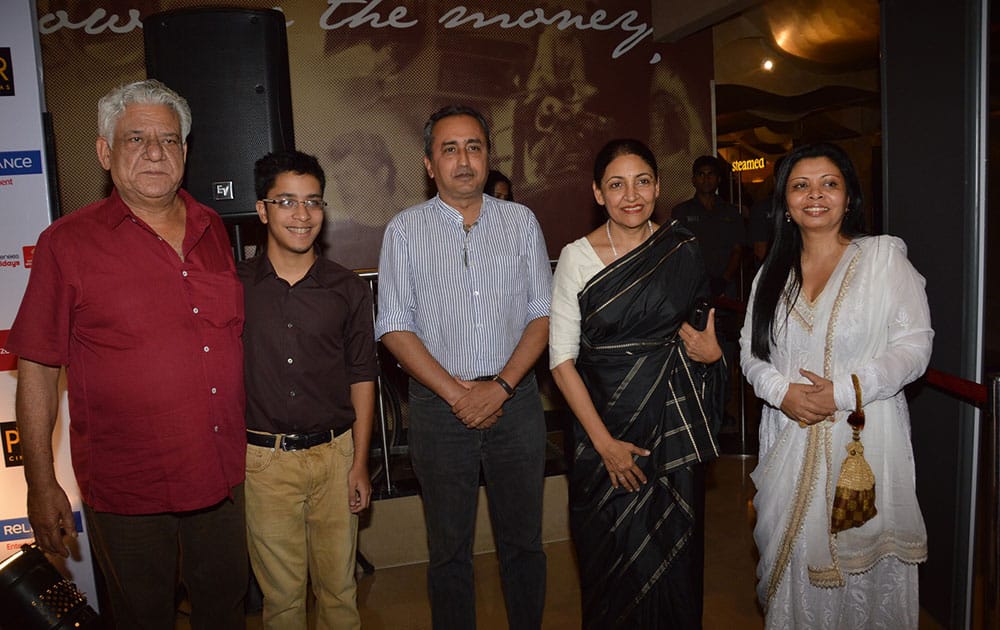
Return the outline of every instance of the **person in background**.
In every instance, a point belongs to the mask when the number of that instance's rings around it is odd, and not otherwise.
[[[439,189],[436,197],[398,213],[387,226],[379,266],[379,308],[375,332],[409,375],[410,455],[422,491],[429,549],[428,583],[434,629],[464,630],[476,627],[472,553],[480,472],[485,478],[510,629],[540,629],[545,596],[546,564],[541,535],[546,426],[533,367],[546,346],[552,275],[539,223],[528,208],[484,194],[490,144],[488,124],[479,112],[466,106],[448,106],[434,113],[424,126],[425,168]]]
[[[512,185],[510,179],[498,170],[490,170],[486,181],[484,192],[489,195],[501,200],[514,201],[514,197]]]
[[[331,203],[327,208],[323,233],[318,241],[322,254],[349,269],[373,269],[377,266],[379,250],[386,224],[408,197],[398,177],[394,159],[382,132],[357,129],[337,136],[333,139],[326,154],[328,167],[329,185],[325,192]]]
[[[730,204],[716,193],[723,175],[718,159],[712,156],[703,155],[697,158],[692,167],[692,182],[696,194],[690,199],[674,207],[671,212],[671,217],[679,221],[697,237],[704,257],[709,279],[712,297],[723,295],[736,299],[740,297],[738,283],[745,233],[744,222],[739,208]]]
[[[927,534],[916,496],[914,461],[904,386],[918,378],[929,364],[933,334],[923,279],[908,261],[904,242],[892,236],[863,236],[863,201],[858,176],[846,152],[833,144],[801,146],[789,154],[778,173],[774,244],[755,280],[741,338],[741,361],[745,376],[765,405],[761,420],[759,462],[751,476],[757,488],[754,537],[759,553],[757,593],[769,628],[917,628],[919,613],[917,564],[927,560]],[[868,521],[834,533],[834,492],[853,432],[846,417],[859,407],[865,418],[861,439],[874,479],[876,515]]]
[[[696,239],[676,221],[660,227],[651,220],[659,190],[656,161],[650,149],[637,140],[619,139],[608,142],[595,158],[593,188],[595,200],[607,210],[608,222],[563,249],[555,272],[550,334],[550,366],[555,380],[575,416],[573,460],[570,477],[570,522],[579,565],[584,629],[633,628],[637,629],[700,628],[702,615],[704,536],[704,463],[718,456],[716,436],[721,421],[724,368],[714,330],[714,311],[710,311],[703,331],[686,323],[699,298],[708,296],[708,281]]]
[[[703,154],[695,160],[692,167],[692,183],[695,189],[694,197],[674,207],[670,215],[692,232],[698,240],[708,273],[711,300],[722,296],[733,300],[742,299],[741,270],[745,232],[744,220],[739,208],[727,202],[717,193],[723,173],[719,158]],[[739,351],[737,341],[742,317],[732,310],[724,308],[719,311],[715,322],[718,335],[728,366],[732,373],[728,381],[731,389],[725,393],[727,403],[736,399],[739,382],[737,366]],[[731,433],[738,430],[736,415],[731,412],[724,415],[722,432]]]
[[[316,158],[297,151],[283,151],[266,155],[255,163],[256,212],[268,231],[264,254],[239,264],[238,273],[244,287],[246,318],[244,337],[247,402],[246,508],[250,560],[263,594],[263,625],[271,630],[306,628],[308,583],[312,586],[316,624],[318,628],[359,629],[361,625],[356,598],[355,562],[359,513],[369,506],[371,488],[367,465],[373,422],[377,369],[372,317],[372,297],[368,284],[351,271],[317,254],[315,245],[323,227],[325,176]]]
[[[70,447],[91,545],[106,584],[117,628],[174,630],[178,576],[191,602],[191,626],[197,628],[244,628],[243,602],[248,582],[244,511],[245,403],[242,364],[243,299],[225,226],[217,214],[181,190],[191,118],[188,102],[158,81],[146,80],[117,87],[98,102],[97,157],[115,184],[111,195],[54,222],[39,236],[29,283],[6,346],[19,359],[16,407],[28,488],[28,517],[41,550],[66,557],[64,534],[76,533],[72,508],[53,471],[52,434],[57,414],[60,368],[66,366],[70,413]]]
[[[775,198],[780,196],[775,188],[772,194],[751,206],[748,224],[748,238],[752,246],[755,265],[759,266],[764,260],[773,239],[774,211]],[[773,172],[775,179],[785,156],[781,156],[773,164]]]

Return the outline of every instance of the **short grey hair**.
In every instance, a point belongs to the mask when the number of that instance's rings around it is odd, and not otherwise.
[[[131,104],[148,105],[166,105],[172,108],[178,116],[180,122],[182,142],[186,143],[192,120],[190,107],[185,99],[158,80],[148,79],[119,86],[100,99],[98,106],[98,134],[106,140],[109,146],[113,146],[114,133],[117,122],[124,113],[127,106]]]

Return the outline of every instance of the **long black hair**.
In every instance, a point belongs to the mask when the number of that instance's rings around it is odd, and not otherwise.
[[[830,159],[839,169],[843,177],[847,199],[847,210],[840,228],[840,234],[852,238],[864,233],[863,195],[857,173],[850,159],[844,150],[834,144],[821,143],[799,147],[785,157],[777,173],[773,201],[774,242],[760,272],[753,304],[753,318],[751,324],[751,349],[753,356],[763,360],[770,359],[770,343],[774,337],[779,301],[785,301],[785,320],[798,297],[802,283],[801,255],[802,251],[802,238],[797,225],[785,219],[788,209],[786,192],[789,176],[796,163],[803,159],[823,157]]]

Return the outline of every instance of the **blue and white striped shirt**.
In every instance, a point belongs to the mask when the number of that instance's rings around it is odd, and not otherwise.
[[[542,231],[533,213],[525,206],[484,195],[479,219],[468,233],[464,230],[462,215],[438,197],[400,212],[387,224],[379,263],[378,312],[375,330],[376,338],[395,331],[410,331],[417,335],[430,353],[450,374],[466,379],[498,373],[509,359],[529,322],[549,315],[551,296],[551,273]]]

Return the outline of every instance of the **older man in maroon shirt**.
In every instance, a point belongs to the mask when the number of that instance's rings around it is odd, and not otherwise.
[[[49,553],[68,555],[63,536],[74,533],[71,505],[54,475],[52,445],[60,368],[66,365],[70,408],[70,445],[92,546],[107,583],[117,627],[174,629],[177,565],[192,602],[191,624],[196,628],[243,628],[245,623],[242,605],[247,579],[243,494],[245,437],[241,342],[243,302],[226,230],[218,215],[180,189],[191,117],[186,101],[160,83],[150,80],[119,87],[100,100],[97,156],[116,186],[110,196],[56,221],[40,235],[28,287],[5,347],[19,356],[16,408],[28,487],[28,515],[39,546]]]

